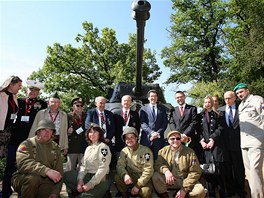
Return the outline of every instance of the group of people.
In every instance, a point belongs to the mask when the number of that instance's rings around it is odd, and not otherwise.
[[[122,197],[129,197],[129,194],[144,197],[152,197],[153,189],[161,197],[168,197],[167,189],[176,189],[175,198],[194,197],[205,197],[207,188],[209,197],[216,197],[216,191],[222,197],[230,197],[237,194],[241,197],[246,197],[245,188],[245,172],[249,183],[252,198],[263,197],[263,179],[262,172],[263,162],[264,122],[263,97],[250,94],[247,84],[240,83],[233,90],[224,93],[225,106],[219,108],[213,105],[218,103],[217,97],[206,96],[204,100],[203,109],[199,114],[196,107],[185,103],[186,97],[183,91],[176,91],[175,98],[178,105],[169,113],[163,105],[158,103],[158,93],[154,89],[148,92],[149,104],[144,105],[138,112],[131,109],[132,99],[131,95],[124,95],[121,101],[122,109],[112,112],[105,109],[107,99],[101,96],[95,98],[95,108],[89,110],[85,113],[83,109],[84,105],[82,98],[77,97],[72,99],[71,105],[72,111],[68,114],[59,109],[61,102],[59,95],[55,92],[46,103],[38,98],[40,91],[43,87],[42,83],[32,80],[27,80],[27,98],[17,99],[16,95],[22,87],[22,80],[16,76],[11,76],[0,88],[0,157],[7,157],[3,183],[3,197],[9,197],[12,192],[11,186],[23,197],[58,197],[63,182],[65,183],[70,197],[105,197],[111,184],[115,182],[116,186]],[[216,171],[212,174],[202,174],[202,169],[200,165],[214,163]],[[63,156],[67,156],[67,172],[63,172]],[[115,163],[117,174],[112,176],[109,166]],[[239,108],[236,104],[236,96],[241,100]]]

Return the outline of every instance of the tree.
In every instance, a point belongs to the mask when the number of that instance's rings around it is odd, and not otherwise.
[[[173,24],[170,28],[170,37],[172,40],[172,45],[169,47],[165,47],[162,51],[162,58],[165,58],[164,64],[171,69],[172,73],[170,77],[167,81],[167,83],[186,83],[192,81],[200,81],[209,82],[216,81],[223,76],[222,74],[226,67],[226,60],[224,59],[225,53],[225,48],[219,39],[222,33],[222,28],[225,23],[227,15],[225,3],[218,0],[203,0],[199,1],[187,0],[172,0],[173,4],[173,9],[175,9],[175,13],[170,17]]]
[[[78,46],[74,47],[70,44],[62,46],[58,43],[55,43],[52,47],[48,45],[47,54],[48,54],[43,67],[38,72],[33,72],[30,78],[37,79],[45,83],[45,92],[52,92],[57,91],[63,94],[65,98],[68,94],[68,103],[73,96],[80,95],[85,99],[88,104],[97,96],[100,95],[106,96],[109,88],[113,88],[114,84],[120,81],[128,83],[135,82],[136,54],[136,39],[135,34],[130,34],[128,42],[119,44],[116,38],[116,34],[114,30],[105,27],[101,32],[96,28],[94,28],[92,23],[84,22],[83,24],[84,34],[78,34],[76,38]],[[143,74],[143,82],[151,83],[159,77],[161,73],[157,64],[155,56],[156,52],[151,52],[150,48],[144,51]]]
[[[222,0],[201,0],[197,1],[189,0],[172,0],[175,12],[171,17],[172,25],[169,30],[172,43],[170,47],[165,47],[162,52],[162,57],[165,59],[164,64],[171,69],[172,73],[170,77],[166,82],[169,83],[178,83],[176,84],[191,82],[193,86],[189,94],[196,98],[201,97],[202,90],[207,90],[210,95],[212,86],[220,90],[232,90],[235,85],[240,82],[248,83],[250,88],[251,92],[260,95],[264,95],[264,53],[263,49],[264,45],[264,0],[258,0],[254,1],[246,0],[232,0],[228,1]]]

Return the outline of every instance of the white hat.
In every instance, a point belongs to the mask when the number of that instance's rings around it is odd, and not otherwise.
[[[27,80],[26,83],[27,83],[27,87],[30,88],[34,88],[43,89],[44,87],[44,85],[42,83],[35,80]]]

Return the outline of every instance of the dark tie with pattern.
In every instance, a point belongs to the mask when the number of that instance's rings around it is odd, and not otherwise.
[[[155,106],[152,106],[152,114],[154,119],[156,119],[155,108]]]
[[[101,126],[102,128],[105,123],[105,120],[104,115],[101,111],[100,115],[101,121]]]
[[[229,122],[229,126],[232,126],[233,124],[233,119],[234,121],[233,116],[232,108],[233,107],[229,106],[229,112],[228,116]]]

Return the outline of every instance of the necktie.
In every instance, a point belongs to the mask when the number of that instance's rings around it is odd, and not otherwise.
[[[228,116],[229,122],[229,126],[232,126],[233,122],[234,118],[233,120],[233,115],[232,108],[233,107],[229,106],[229,112]]]
[[[152,114],[155,120],[156,116],[155,111],[155,106],[152,106]]]
[[[125,111],[124,118],[124,120],[125,126],[128,118],[127,111]]]
[[[180,115],[183,116],[184,111],[183,110],[183,106],[180,106]]]
[[[102,128],[105,123],[105,120],[104,115],[101,111],[100,115],[101,119],[101,126]]]

